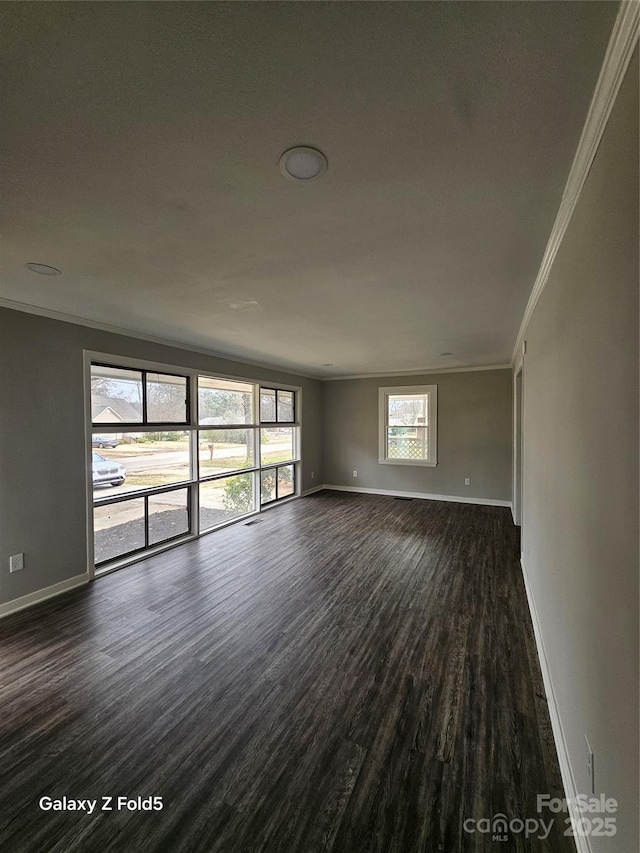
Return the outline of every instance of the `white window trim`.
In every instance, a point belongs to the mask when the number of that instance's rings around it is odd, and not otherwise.
[[[410,386],[379,387],[379,464],[402,465],[429,467],[437,467],[437,385],[417,385]],[[386,446],[386,438],[388,407],[388,397],[395,394],[428,394],[429,398],[428,451],[428,460],[398,459],[387,458]]]

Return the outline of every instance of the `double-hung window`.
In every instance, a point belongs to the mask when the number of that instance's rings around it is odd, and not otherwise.
[[[379,388],[379,463],[390,464],[433,466],[437,465],[437,385],[423,385],[421,386],[400,386]]]

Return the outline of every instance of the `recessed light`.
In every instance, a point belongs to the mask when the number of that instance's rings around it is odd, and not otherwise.
[[[58,269],[48,265],[37,263],[25,263],[26,268],[35,273],[48,276],[54,276],[61,275],[61,271]]]
[[[439,354],[442,357],[446,356],[450,356],[454,354],[451,352],[443,352]]]
[[[327,171],[327,161],[324,155],[316,149],[309,147],[299,146],[286,150],[281,157],[279,163],[281,173],[286,177],[299,182],[309,182],[319,177]]]

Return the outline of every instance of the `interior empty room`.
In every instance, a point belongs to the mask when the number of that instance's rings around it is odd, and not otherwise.
[[[8,853],[459,853],[638,853],[639,436],[638,2],[402,2],[19,2],[0,8],[0,215],[0,848]]]

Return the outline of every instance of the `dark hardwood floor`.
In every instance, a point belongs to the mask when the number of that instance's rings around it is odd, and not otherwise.
[[[225,853],[417,853],[421,851],[575,851],[560,814],[547,840],[512,831],[507,841],[493,841],[490,833],[465,832],[464,821],[506,815],[507,819],[550,817],[536,813],[536,793],[563,796],[518,558],[518,539],[508,509],[330,492],[323,492],[263,513],[258,523],[236,525],[97,580],[94,584],[1,620],[0,850],[6,853],[67,853],[101,851]],[[100,811],[103,796],[162,797],[162,811]],[[41,811],[38,800],[43,797],[99,800],[94,813]]]

